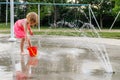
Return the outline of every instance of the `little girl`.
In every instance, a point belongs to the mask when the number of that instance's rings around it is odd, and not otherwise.
[[[38,16],[35,12],[32,12],[28,13],[25,19],[20,19],[15,22],[14,27],[14,33],[16,38],[21,39],[20,47],[21,51],[21,54],[25,54],[24,51],[23,47],[24,49],[24,44],[26,40],[27,42],[29,47],[30,46],[31,46],[30,40],[28,36],[28,32],[30,35],[33,35],[33,33],[31,29],[31,26],[33,26],[37,24],[38,22]]]

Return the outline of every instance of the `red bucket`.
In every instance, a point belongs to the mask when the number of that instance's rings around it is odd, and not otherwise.
[[[37,54],[37,47],[36,46],[32,46],[27,48],[29,52],[29,54],[31,57],[35,57]]]

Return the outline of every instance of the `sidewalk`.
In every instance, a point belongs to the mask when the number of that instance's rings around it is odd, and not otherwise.
[[[57,40],[55,39],[59,40],[63,40],[64,41],[66,39],[70,40],[83,41],[89,40],[89,42],[94,43],[99,43],[112,45],[116,45],[120,46],[120,39],[116,39],[104,38],[91,38],[79,37],[65,36],[49,36],[49,34],[46,38],[48,39],[48,37],[51,41],[51,39],[55,40],[53,39]],[[7,37],[5,38],[10,37],[10,34],[1,34],[0,32],[0,38],[2,38],[2,37],[4,38]],[[37,36],[39,37],[39,36],[44,39],[44,37],[41,36],[43,35],[34,35],[34,37],[33,38]]]
[[[4,34],[0,33],[0,38],[3,37],[9,37],[11,35],[9,34]]]

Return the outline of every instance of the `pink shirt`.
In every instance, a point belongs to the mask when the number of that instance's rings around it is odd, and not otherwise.
[[[25,19],[19,19],[21,20],[17,20],[14,25],[14,33],[16,38],[25,38],[27,34],[26,30],[25,32],[25,27],[22,25],[27,23],[25,21],[27,20]],[[27,29],[28,29],[31,35],[33,34],[31,30],[30,25],[27,25]]]

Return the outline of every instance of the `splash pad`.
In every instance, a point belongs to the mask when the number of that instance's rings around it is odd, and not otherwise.
[[[111,39],[106,39],[100,38],[96,32],[93,28],[92,26],[91,29],[87,23],[83,28],[77,29],[75,30],[79,32],[81,30],[83,31],[81,37],[55,36],[46,35],[44,36],[36,36],[32,37],[32,43],[37,46],[39,46],[38,49],[38,54],[36,58],[32,58],[32,60],[29,55],[21,56],[19,53],[19,41],[10,43],[6,41],[5,40],[6,38],[2,40],[1,41],[3,45],[3,42],[6,48],[6,49],[0,52],[4,54],[1,54],[0,61],[4,61],[3,60],[6,62],[1,62],[5,67],[1,66],[3,71],[2,75],[7,74],[3,69],[7,69],[5,68],[7,67],[11,69],[7,71],[12,76],[13,73],[16,73],[17,70],[21,71],[21,70],[23,66],[23,70],[29,74],[33,76],[28,78],[30,79],[34,79],[35,80],[40,79],[55,80],[59,80],[63,79],[68,80],[72,80],[70,79],[76,80],[80,79],[85,80],[83,79],[89,80],[90,78],[93,80],[97,80],[95,79],[101,80],[113,80],[117,78],[119,79],[119,77],[114,78],[112,79],[113,73],[112,75],[113,69],[116,73],[118,72],[119,74],[119,58],[120,56],[118,56],[119,50],[119,40],[114,40],[114,38],[112,42],[111,41]],[[90,31],[91,30],[95,33],[91,33],[98,36],[91,36],[93,37],[88,36],[89,34],[85,31],[86,29],[87,24]],[[10,77],[6,76],[5,78],[1,77],[4,79],[12,80]],[[11,54],[11,56],[6,56],[9,54]],[[13,46],[11,50],[11,45]],[[24,75],[25,74],[19,73],[20,74]],[[113,42],[114,42],[113,44],[111,43]],[[6,43],[7,42],[7,46]]]
[[[22,59],[19,53],[19,45],[14,43],[16,51],[15,50],[11,53],[10,48],[11,50],[10,46],[14,44],[12,43],[6,44],[6,41],[4,41],[0,44],[3,44],[6,49],[4,47],[2,52],[0,55],[1,69],[2,69],[1,74],[4,75],[10,74],[7,76],[2,77],[2,79],[14,80],[12,78],[13,71],[12,64],[11,65],[12,61],[11,60],[15,61],[14,66],[18,67],[17,71],[18,70],[20,70],[21,63],[21,60],[24,60],[24,64],[28,64],[27,63],[31,64],[35,64],[35,66],[29,66],[29,73],[31,73],[33,77],[31,79],[37,80],[38,79],[59,80],[63,79],[68,80],[74,79],[72,80],[82,79],[82,80],[91,78],[93,80],[97,80],[95,79],[102,80],[100,79],[107,80],[112,80],[120,77],[115,77],[120,74],[113,75],[108,73],[107,74],[103,66],[100,61],[93,53],[94,52],[88,49],[89,46],[86,46],[86,41],[84,40],[88,40],[88,37],[87,39],[83,37],[75,37],[57,36],[36,36],[32,38],[32,43],[36,45],[40,42],[40,45],[38,49],[38,55],[37,59],[31,59],[27,56],[24,56]],[[119,57],[120,59],[119,52],[119,40],[113,40],[114,43],[112,44],[110,39],[106,39],[90,38],[89,37],[89,42],[93,44],[103,45],[103,44],[105,45],[109,55],[110,61],[112,63],[113,69],[116,73],[119,73],[120,69],[119,68]],[[13,54],[13,60],[10,55],[9,57],[8,54]],[[113,79],[112,78],[111,76],[113,76]],[[103,41],[103,42],[101,41],[102,39]],[[20,41],[16,42],[19,43],[19,42]],[[94,47],[93,47],[93,48],[97,49]]]

